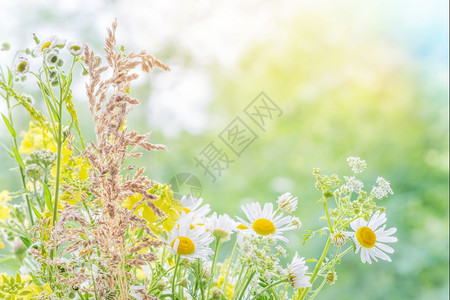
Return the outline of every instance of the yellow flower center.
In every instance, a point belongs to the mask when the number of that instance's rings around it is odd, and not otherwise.
[[[191,210],[185,207],[183,207],[182,209],[187,215],[190,211],[191,213]]]
[[[49,41],[45,43],[41,46],[41,50],[43,53],[43,51],[51,46],[52,42],[50,41]]]
[[[177,250],[177,254],[184,255],[190,255],[194,253],[195,251],[195,246],[193,242],[190,238],[182,236],[180,236],[178,237],[172,241],[171,246],[173,248],[175,241],[179,240],[179,244]]]
[[[275,227],[273,223],[269,220],[264,218],[260,218],[260,219],[255,220],[252,225],[252,227],[256,233],[260,234],[261,235],[266,235],[273,234],[275,231]]]
[[[368,227],[361,227],[357,230],[356,235],[356,237],[361,246],[367,248],[373,248],[376,242],[376,236],[372,229]]]
[[[238,229],[243,230],[248,229],[248,227],[247,226],[243,224],[239,224],[237,227]]]
[[[69,48],[74,51],[75,51],[75,52],[80,50],[81,48],[81,47],[77,45],[74,45]]]
[[[25,61],[20,62],[17,66],[17,71],[21,73],[25,71],[28,63]]]

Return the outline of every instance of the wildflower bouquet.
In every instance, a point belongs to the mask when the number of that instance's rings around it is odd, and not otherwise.
[[[124,48],[116,49],[116,21],[108,31],[104,49],[106,64],[85,44],[52,37],[44,40],[34,36],[36,47],[32,50],[18,51],[11,68],[0,69],[0,96],[6,102],[7,112],[1,116],[12,138],[7,153],[18,163],[14,173],[20,181],[21,188],[15,192],[2,191],[0,195],[0,246],[11,242],[22,265],[15,275],[0,274],[0,299],[282,299],[313,299],[326,284],[332,284],[337,280],[336,269],[343,256],[349,253],[357,253],[364,264],[380,259],[390,261],[389,255],[395,251],[386,244],[396,242],[395,228],[386,229],[386,214],[376,201],[393,193],[387,181],[380,177],[370,192],[365,192],[363,183],[356,176],[366,168],[366,162],[353,156],[347,159],[354,175],[342,179],[336,175],[324,175],[318,168],[313,171],[320,197],[319,203],[324,209],[324,228],[306,232],[304,243],[317,233],[327,237],[322,254],[312,258],[304,258],[297,251],[286,265],[282,262],[287,256],[285,232],[300,229],[301,221],[293,215],[299,200],[288,192],[278,197],[276,203],[251,203],[243,206],[241,217],[233,218],[225,214],[210,213],[209,205],[193,197],[175,198],[170,186],[147,178],[144,168],[127,165],[127,158],[141,158],[140,150],[164,150],[166,146],[149,143],[149,135],[127,129],[126,116],[140,102],[129,95],[130,83],[139,76],[134,72],[139,66],[145,73],[155,68],[170,70],[167,66],[144,51],[125,53]],[[71,89],[72,77],[77,69],[90,78],[86,84],[86,92],[95,126],[95,141],[85,142],[79,126]],[[29,130],[21,135],[17,134],[13,112],[23,107],[30,115]],[[39,105],[21,91],[26,78],[35,82],[41,91]],[[218,258],[223,243],[234,243],[233,249],[221,263]]]

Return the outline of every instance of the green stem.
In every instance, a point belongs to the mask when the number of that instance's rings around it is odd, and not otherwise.
[[[273,287],[279,284],[289,281],[289,278],[285,278],[285,279],[280,280],[273,283],[269,285],[259,292],[255,297],[256,298],[260,295],[262,294]]]
[[[321,284],[314,292],[309,299],[310,300],[312,300],[320,291],[323,287],[326,281],[326,279],[323,279],[322,283]]]
[[[244,295],[247,288],[256,272],[254,269],[250,275],[243,288],[238,299],[239,300],[241,300]]]
[[[332,235],[334,231],[333,230],[333,226],[332,226],[328,211],[326,199],[324,199],[324,210],[325,210],[328,224],[329,226],[330,232]]]
[[[311,285],[313,285],[315,279],[318,273],[325,258],[328,251],[329,247],[331,243],[331,235],[328,239],[321,256],[319,260],[316,265],[310,280]],[[306,296],[310,288],[311,287],[306,287],[301,296],[299,300],[301,300],[305,299]]]
[[[175,298],[175,293],[176,287],[175,289],[176,277],[177,273],[180,259],[180,255],[178,254],[176,254],[176,261],[175,268],[173,276],[172,285],[172,296],[174,300]]]
[[[235,244],[233,248],[229,263],[224,279],[222,288],[222,292],[224,293],[226,289],[226,285],[228,277],[231,267],[233,261],[237,248],[238,245],[237,238],[236,239]]]
[[[58,120],[58,127],[57,148],[57,156],[56,175],[55,192],[55,196],[53,212],[53,216],[52,225],[55,226],[57,218],[58,206],[59,189],[60,181],[62,148],[62,102],[64,101],[60,101],[58,105],[59,112],[58,110],[59,117]]]
[[[211,276],[209,282],[210,283],[208,287],[207,296],[206,300],[207,299],[209,299],[209,297],[211,289],[211,283],[214,278],[215,265],[217,261],[218,254],[220,247],[221,243],[220,241],[220,237],[216,237],[215,242],[215,249],[212,263],[211,268],[211,272],[210,270]]]

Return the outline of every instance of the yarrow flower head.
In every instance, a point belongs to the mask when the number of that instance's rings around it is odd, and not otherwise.
[[[208,246],[213,240],[212,236],[207,232],[204,227],[197,227],[191,230],[191,225],[187,222],[183,221],[179,223],[179,226],[175,226],[171,232],[169,233],[167,241],[169,242],[170,249],[173,254],[177,254],[184,258],[191,259],[199,258],[204,260],[208,258],[213,252]]]
[[[372,188],[371,195],[378,199],[381,199],[388,196],[388,194],[393,194],[393,190],[391,189],[390,184],[387,180],[382,177],[378,177],[377,181],[378,186]]]
[[[385,225],[382,225],[387,221],[385,213],[376,213],[371,217],[369,221],[365,221],[362,217],[350,223],[350,225],[354,232],[350,233],[356,244],[356,254],[361,250],[361,262],[371,264],[371,258],[378,262],[377,257],[383,260],[392,261],[386,253],[390,254],[394,252],[393,248],[384,243],[392,243],[397,242],[397,238],[390,236],[398,230],[395,227],[385,230]]]
[[[364,186],[363,182],[362,182],[354,177],[350,177],[344,176],[345,182],[344,189],[345,187],[346,192],[353,192],[360,193],[362,189]]]
[[[347,161],[352,170],[355,174],[362,173],[365,169],[367,166],[365,160],[362,160],[358,157],[349,157],[348,156]]]
[[[231,219],[227,214],[219,215],[219,216],[214,212],[212,216],[206,219],[206,230],[210,232],[212,236],[216,238],[220,238],[221,241],[228,241],[230,238],[230,236],[236,228],[236,222]]]
[[[297,197],[293,197],[291,193],[289,192],[288,192],[284,194],[280,196],[279,195],[277,202],[279,209],[286,213],[291,213],[295,211],[297,207],[297,203],[298,203]]]
[[[16,61],[14,67],[15,72],[22,75],[28,72],[30,67],[30,65],[27,58],[20,56]]]
[[[288,272],[288,274],[291,284],[294,288],[298,288],[311,287],[310,278],[311,280],[310,276],[306,276],[306,271],[307,273],[308,268],[305,263],[305,261],[303,257],[299,257],[297,252],[296,252],[291,264],[288,264],[287,268]]]
[[[249,221],[247,222],[240,218],[238,218],[241,223],[245,226],[249,228],[252,233],[257,235],[267,237],[271,237],[275,239],[279,239],[283,241],[288,241],[287,238],[283,237],[282,234],[285,231],[296,229],[296,226],[290,225],[292,218],[290,217],[285,217],[281,214],[275,216],[272,203],[266,203],[262,210],[260,203],[250,203],[252,204],[243,205],[242,209]]]
[[[70,53],[74,56],[78,56],[83,53],[84,47],[85,47],[83,43],[79,42],[69,42],[66,47],[69,52]]]

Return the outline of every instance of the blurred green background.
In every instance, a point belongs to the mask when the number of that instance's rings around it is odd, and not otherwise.
[[[167,144],[169,152],[148,153],[139,163],[144,163],[150,176],[160,182],[169,182],[178,174],[185,172],[196,176],[200,180],[202,196],[217,212],[241,216],[240,205],[250,201],[275,202],[277,195],[289,191],[300,198],[297,214],[304,224],[300,232],[290,234],[288,248],[308,257],[318,257],[326,239],[318,237],[302,246],[304,230],[322,228],[321,209],[316,202],[320,196],[313,186],[312,168],[319,167],[326,173],[350,174],[345,158],[357,155],[367,161],[368,169],[362,176],[368,190],[381,175],[390,181],[395,194],[380,204],[387,207],[388,227],[398,227],[393,263],[362,264],[357,255],[348,255],[337,269],[339,278],[334,286],[325,288],[318,299],[448,299],[449,293],[449,193],[448,2],[444,1],[290,1],[170,1],[60,1],[0,1],[0,42],[8,41],[14,49],[33,46],[32,32],[43,38],[53,34],[86,42],[100,53],[106,28],[116,16],[119,22],[118,41],[128,50],[147,49],[171,67],[171,73],[158,71],[141,77],[131,92],[144,103],[129,117],[129,127],[143,131],[152,130],[152,142]],[[259,136],[239,157],[233,154],[218,136],[237,116],[241,118]],[[235,161],[213,182],[193,160],[211,142],[223,149]],[[281,116],[273,117],[261,131],[243,111],[262,90],[284,111]],[[18,188],[18,175],[9,170],[15,163],[1,151],[0,190]],[[74,92],[87,137],[92,135],[92,131],[81,75]],[[12,272],[19,267],[13,260],[0,261],[0,271]],[[18,127],[25,129],[28,123],[26,114],[16,116]],[[1,143],[10,144],[6,129],[1,125]],[[9,63],[11,53],[0,52],[0,63]],[[35,87],[25,85],[20,88],[36,95]],[[7,246],[0,253],[11,251]]]

